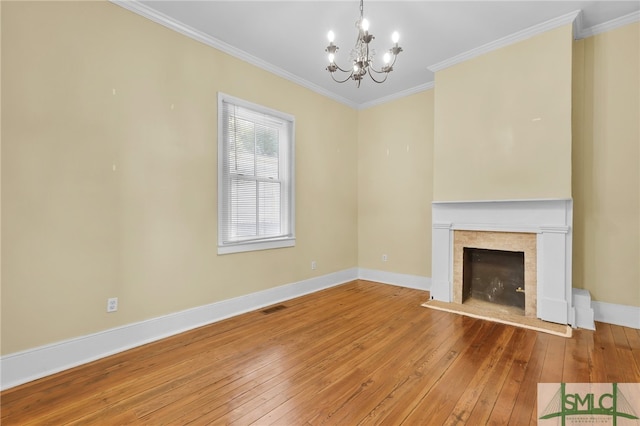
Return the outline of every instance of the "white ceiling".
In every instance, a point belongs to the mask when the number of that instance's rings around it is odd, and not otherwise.
[[[397,96],[429,87],[435,77],[428,67],[518,32],[578,10],[582,11],[576,22],[579,37],[604,29],[612,22],[628,22],[637,20],[640,15],[640,1],[383,1],[367,0],[364,4],[365,17],[370,21],[370,32],[376,36],[371,46],[381,54],[392,46],[391,33],[396,29],[400,34],[400,46],[404,49],[386,83],[378,85],[367,78],[358,89],[353,81],[342,84],[334,83],[326,70],[327,62],[325,48],[328,43],[326,35],[331,28],[336,34],[335,44],[340,47],[336,61],[344,69],[356,37],[355,22],[359,16],[359,0],[341,1],[194,1],[177,0],[124,2],[114,0],[118,4],[207,43],[354,107],[366,107]]]

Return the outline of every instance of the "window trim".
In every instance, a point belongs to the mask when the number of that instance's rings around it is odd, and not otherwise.
[[[218,156],[217,160],[218,174],[217,194],[218,212],[217,228],[218,236],[218,255],[281,248],[295,246],[295,116],[234,97],[218,91],[218,110],[217,133]],[[224,243],[223,238],[223,221],[226,216],[223,206],[227,205],[223,202],[225,177],[224,162],[224,142],[223,102],[225,102],[254,111],[261,114],[266,114],[287,122],[289,130],[288,157],[288,176],[287,181],[289,189],[288,211],[283,213],[289,220],[289,235],[269,238],[259,238],[242,241]]]

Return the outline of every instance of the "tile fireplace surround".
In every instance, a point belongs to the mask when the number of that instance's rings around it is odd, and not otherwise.
[[[529,308],[526,316],[534,315],[543,320],[561,324],[575,324],[575,315],[572,300],[571,260],[572,256],[572,200],[568,199],[552,200],[476,201],[462,202],[433,202],[432,207],[432,274],[431,299],[447,302],[460,302],[455,286],[461,281],[456,266],[461,261],[456,259],[462,249],[456,246],[456,231],[471,231],[457,234],[457,241],[460,235],[473,235],[474,230],[479,237],[474,239],[476,248],[497,248],[494,241],[500,241],[497,245],[509,250],[511,236],[528,236],[535,239],[534,255],[528,258],[535,263],[534,283],[526,284],[536,293],[527,295]],[[525,251],[525,263],[527,259],[526,250],[514,249],[512,251]]]

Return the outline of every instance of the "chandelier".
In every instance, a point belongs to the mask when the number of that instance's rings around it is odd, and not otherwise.
[[[344,69],[338,66],[335,61],[335,56],[338,46],[333,43],[335,39],[335,34],[330,30],[328,34],[329,44],[325,50],[328,54],[329,64],[327,68],[333,80],[339,83],[343,83],[351,79],[356,82],[358,88],[364,76],[368,74],[373,81],[377,83],[382,83],[386,81],[388,74],[392,71],[398,55],[403,49],[398,45],[399,35],[397,31],[392,34],[392,39],[394,46],[385,53],[383,57],[384,64],[380,70],[376,70],[373,65],[373,61],[375,54],[375,50],[369,47],[370,42],[375,38],[369,31],[369,24],[368,20],[364,18],[363,7],[363,0],[360,0],[360,18],[355,23],[358,33],[355,46],[351,51],[350,58],[352,65],[352,69]],[[343,72],[344,79],[336,78],[336,71]],[[378,75],[378,79],[374,76]]]

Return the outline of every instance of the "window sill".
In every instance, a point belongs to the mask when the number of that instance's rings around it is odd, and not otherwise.
[[[295,247],[295,238],[288,238],[284,239],[262,241],[233,244],[233,245],[218,246],[218,255],[264,250],[291,247]]]

